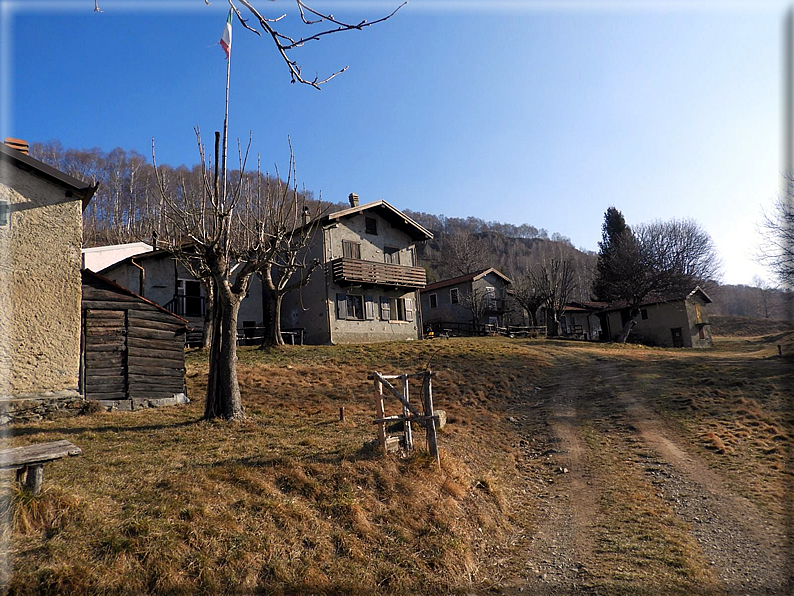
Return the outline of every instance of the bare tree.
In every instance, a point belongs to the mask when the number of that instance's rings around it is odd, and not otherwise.
[[[318,75],[312,78],[305,77],[299,64],[291,55],[309,42],[318,41],[327,36],[333,34],[351,31],[360,31],[373,25],[387,21],[405,5],[407,1],[401,4],[389,14],[371,21],[364,19],[353,22],[343,21],[330,13],[322,12],[310,6],[303,0],[295,0],[301,26],[314,27],[312,31],[305,34],[288,33],[285,24],[286,12],[274,17],[269,17],[255,7],[252,0],[236,0],[242,8],[238,8],[233,0],[228,0],[228,4],[243,27],[261,37],[269,38],[288,68],[292,83],[301,83],[320,90],[322,85],[347,70],[346,66],[322,79]],[[94,12],[102,12],[99,6],[99,0],[94,0]],[[210,0],[204,0],[205,4],[210,5]],[[254,25],[248,24],[253,19]]]
[[[488,248],[482,240],[472,233],[456,233],[444,236],[443,247],[438,263],[439,268],[445,277],[453,277],[481,271],[489,266],[487,261],[489,254]]]
[[[485,314],[491,305],[492,299],[492,295],[481,289],[473,287],[470,293],[466,293],[462,296],[460,304],[472,313],[472,324],[474,333],[479,333],[481,329],[481,322]]]
[[[786,175],[786,193],[775,201],[770,212],[763,212],[763,219],[759,230],[764,239],[757,252],[757,257],[760,262],[769,269],[783,287],[790,290],[794,288],[794,172]]]
[[[553,336],[558,334],[560,318],[565,305],[570,299],[576,287],[575,281],[576,275],[573,259],[552,258],[538,265],[530,274],[532,282],[537,289],[537,295],[541,298],[547,314],[547,335]]]
[[[625,342],[636,322],[636,318],[640,313],[639,307],[647,297],[665,298],[674,295],[679,296],[690,291],[698,284],[707,288],[715,284],[720,274],[721,264],[710,236],[693,219],[682,220],[658,221],[638,226],[633,231],[626,225],[619,211],[612,207],[606,211],[603,227],[603,239],[600,246],[597,275],[594,285],[594,292],[598,301],[622,301],[629,310],[630,317],[621,332],[619,342]]]
[[[513,291],[514,298],[524,311],[529,314],[531,327],[536,325],[536,314],[538,310],[545,302],[545,297],[536,281],[534,272],[530,269],[528,269],[519,274],[513,274],[512,279],[513,283],[511,287]]]
[[[157,167],[153,149],[153,159],[164,208],[160,215],[159,235],[179,260],[199,275],[208,275],[214,295],[214,315],[209,362],[209,373],[204,418],[242,419],[244,415],[237,376],[237,323],[240,304],[247,294],[252,276],[279,266],[284,244],[301,245],[293,238],[306,232],[306,228],[297,224],[303,211],[298,202],[299,195],[294,178],[295,170],[294,157],[290,149],[289,173],[285,183],[264,183],[264,192],[255,192],[244,174],[249,149],[238,151],[240,168],[233,176],[228,194],[224,193],[220,180],[225,175],[216,168],[213,173],[197,128],[196,135],[201,161],[201,184],[197,187],[184,175],[177,178],[175,187],[169,186]],[[215,145],[216,165],[218,155],[220,134],[216,132]],[[311,220],[318,215],[309,213]]]

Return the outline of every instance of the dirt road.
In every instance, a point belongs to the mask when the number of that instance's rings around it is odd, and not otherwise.
[[[523,506],[516,516],[521,529],[502,555],[507,571],[498,588],[504,594],[554,594],[791,594],[786,583],[791,567],[785,519],[750,494],[727,469],[714,464],[714,459],[658,406],[665,376],[675,375],[678,363],[661,351],[652,360],[633,361],[609,357],[570,358],[558,352],[553,374],[511,404],[509,415],[520,435]]]

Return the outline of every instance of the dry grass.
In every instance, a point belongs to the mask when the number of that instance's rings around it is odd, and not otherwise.
[[[83,456],[46,466],[44,494],[36,500],[16,492],[0,504],[15,570],[5,586],[17,594],[372,594],[445,594],[487,589],[496,579],[488,558],[516,532],[516,503],[528,504],[516,466],[517,426],[506,421],[505,406],[527,394],[554,366],[577,362],[597,368],[602,361],[620,362],[674,424],[719,467],[771,512],[781,510],[792,419],[787,397],[791,379],[775,345],[790,346],[789,337],[766,340],[736,339],[708,352],[624,346],[483,338],[391,343],[364,346],[292,347],[267,352],[241,349],[239,372],[247,419],[241,423],[201,422],[207,356],[199,352],[188,353],[189,406],[130,413],[92,413],[76,418],[16,425],[13,443],[19,445],[66,438],[83,448]],[[608,455],[596,463],[604,476],[615,479],[600,502],[599,520],[610,540],[599,544],[599,553],[609,565],[596,571],[596,584],[610,593],[630,593],[637,568],[649,569],[649,576],[695,594],[713,585],[703,574],[696,544],[640,471],[628,473],[620,463],[628,456],[593,427],[586,431],[593,445],[602,445]],[[374,370],[386,373],[422,370],[428,363],[435,372],[434,395],[437,407],[447,410],[449,425],[441,432],[442,470],[422,451],[407,459],[378,457],[366,444],[375,438],[373,388],[365,375]],[[347,422],[339,423],[339,407],[345,406]]]
[[[595,518],[599,536],[594,550],[604,565],[592,570],[591,584],[609,594],[637,594],[640,586],[656,586],[657,593],[689,595],[713,595],[722,593],[687,524],[678,519],[669,502],[663,499],[643,471],[645,464],[641,461],[631,468],[625,464],[638,456],[633,449],[598,431],[592,425],[582,428],[582,435],[590,447],[599,453],[599,457],[590,462],[601,476],[611,480],[602,492]]]
[[[240,593],[304,594],[449,593],[481,585],[480,559],[488,544],[499,543],[510,530],[510,507],[502,487],[511,481],[510,431],[500,414],[505,400],[548,364],[538,349],[526,341],[457,340],[330,348],[296,347],[268,352],[241,350],[239,374],[248,419],[239,423],[201,422],[201,387],[206,377],[205,355],[193,352],[187,358],[189,392],[196,400],[186,407],[127,413],[95,413],[81,417],[17,426],[15,444],[68,438],[83,449],[83,456],[46,467],[45,494],[34,500],[17,493],[5,507],[11,516],[14,572],[7,587],[17,594]],[[442,470],[422,451],[407,459],[378,457],[364,444],[375,437],[373,387],[365,376],[374,369],[387,373],[421,370],[432,358],[435,404],[448,412],[450,422],[441,434]],[[339,406],[345,406],[347,422],[338,422]]]

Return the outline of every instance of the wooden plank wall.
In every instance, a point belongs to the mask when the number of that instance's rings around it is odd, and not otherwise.
[[[103,287],[100,280],[90,279],[83,287],[84,363],[85,394],[87,399],[120,400],[163,399],[185,391],[184,340],[184,325],[171,315],[136,297],[118,291],[111,287]]]
[[[126,344],[126,318],[124,310],[100,310],[88,309],[83,311],[84,315],[85,351],[85,395],[87,399],[126,399],[126,376],[125,372]]]
[[[152,399],[166,398],[184,391],[184,334],[178,334],[179,325],[175,325],[173,317],[156,310],[135,309],[128,311],[128,327],[127,331],[128,353],[128,378],[130,398],[135,399],[147,398]]]

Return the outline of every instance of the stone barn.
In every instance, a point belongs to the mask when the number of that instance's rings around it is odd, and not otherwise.
[[[187,320],[91,271],[82,270],[81,390],[86,399],[98,401],[110,409],[131,410],[186,402],[184,351],[185,335],[188,329]]]

